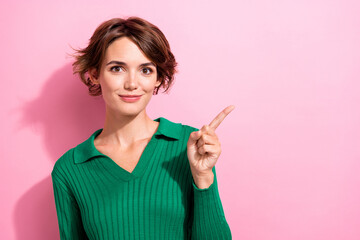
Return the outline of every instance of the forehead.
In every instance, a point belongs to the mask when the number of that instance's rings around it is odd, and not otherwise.
[[[116,61],[120,61],[124,62],[128,64],[134,63],[134,64],[138,63],[151,62],[134,42],[129,39],[130,38],[124,37],[120,37],[122,38],[117,39],[109,45],[105,53],[105,64],[108,62],[116,60]]]

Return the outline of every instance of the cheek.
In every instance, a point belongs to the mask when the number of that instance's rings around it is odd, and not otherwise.
[[[147,79],[144,81],[142,81],[142,88],[146,91],[152,91],[156,86],[156,82],[157,84],[156,78],[152,78],[154,79]]]
[[[112,76],[110,77],[105,75],[101,80],[100,82],[101,86],[104,91],[111,91],[120,87],[121,83],[121,79],[115,78]]]

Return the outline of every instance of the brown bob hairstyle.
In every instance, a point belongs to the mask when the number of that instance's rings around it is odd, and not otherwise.
[[[140,48],[147,58],[155,64],[157,69],[157,79],[162,83],[157,87],[155,88],[153,94],[157,94],[160,87],[164,88],[164,93],[168,90],[173,82],[177,64],[175,58],[170,49],[169,43],[164,35],[159,28],[144,19],[137,17],[131,17],[127,19],[114,18],[104,22],[97,28],[93,34],[87,47],[83,49],[75,50],[76,52],[74,56],[76,60],[73,64],[73,74],[79,74],[83,83],[88,86],[89,94],[93,96],[98,96],[102,94],[100,84],[96,84],[91,81],[88,75],[88,71],[91,69],[95,69],[99,72],[107,49],[112,42],[121,37],[127,37],[135,43]]]

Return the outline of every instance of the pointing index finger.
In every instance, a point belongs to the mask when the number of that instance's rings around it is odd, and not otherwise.
[[[225,118],[235,107],[236,106],[231,105],[227,107],[222,111],[213,119],[209,125],[209,127],[213,128],[215,130],[221,123]]]

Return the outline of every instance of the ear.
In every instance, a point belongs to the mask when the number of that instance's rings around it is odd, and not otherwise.
[[[157,79],[155,86],[158,87],[161,85],[162,81],[162,79]]]
[[[94,84],[99,84],[98,76],[98,72],[95,68],[91,68],[88,72],[88,77],[89,75],[90,81]]]

